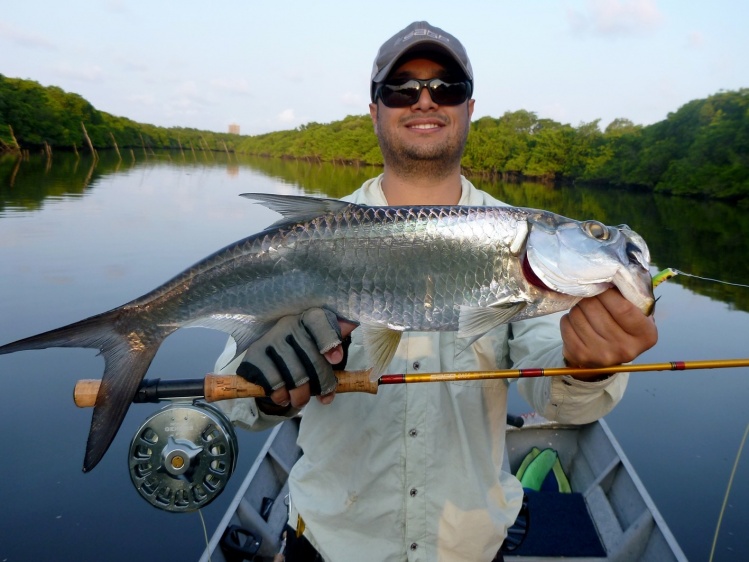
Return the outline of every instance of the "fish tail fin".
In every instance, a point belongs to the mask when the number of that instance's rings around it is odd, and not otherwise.
[[[147,344],[130,341],[128,337],[116,333],[118,337],[102,350],[105,361],[105,369],[97,396],[85,452],[83,471],[88,472],[96,466],[109,448],[121,425],[140,384],[144,377],[163,339]]]
[[[174,328],[144,331],[132,322],[120,322],[126,312],[122,309],[115,309],[53,330],[0,346],[0,355],[28,350],[36,350],[57,347],[90,348],[98,349],[105,360],[105,368],[92,417],[84,461],[83,471],[87,472],[93,469],[105,454],[122,423],[139,385],[163,340]],[[126,329],[121,328],[123,324],[129,324]]]
[[[114,310],[109,312],[93,316],[77,322],[0,346],[0,355],[30,350],[36,350],[59,347],[88,348],[102,349],[103,345],[109,340],[108,331],[112,329],[115,321],[118,317],[119,310]]]

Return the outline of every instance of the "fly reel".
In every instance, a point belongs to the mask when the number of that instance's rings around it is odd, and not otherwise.
[[[129,470],[132,481],[141,496],[153,506],[171,512],[188,512],[197,510],[208,504],[222,492],[235,468],[238,451],[236,436],[230,422],[218,408],[201,401],[190,403],[174,403],[166,406],[147,419],[138,430],[132,441],[129,452]]]

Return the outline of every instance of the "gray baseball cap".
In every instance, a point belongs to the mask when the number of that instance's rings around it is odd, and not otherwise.
[[[371,77],[371,97],[373,101],[377,83],[384,81],[399,59],[408,52],[417,49],[423,52],[438,52],[447,55],[455,61],[465,74],[468,79],[473,83],[473,73],[470,61],[463,45],[455,37],[441,29],[431,25],[427,21],[414,22],[390,38],[380,47],[374,61]]]

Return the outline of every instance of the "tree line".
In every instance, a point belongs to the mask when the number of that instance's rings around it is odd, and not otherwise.
[[[539,117],[536,113],[523,110],[508,112],[500,117],[483,117],[472,122],[462,163],[466,174],[509,179],[533,179],[546,182],[570,182],[649,190],[660,193],[721,199],[749,205],[749,87],[735,91],[722,91],[703,99],[690,101],[662,121],[644,127],[622,117],[601,128],[600,120],[574,126]],[[262,156],[345,163],[382,165],[382,156],[368,115],[352,116],[326,124],[312,122],[292,130],[245,136],[176,127],[162,128],[99,111],[79,95],[25,80],[0,76],[0,152],[43,147],[72,150],[85,146],[84,126],[95,149],[120,148],[135,150],[203,150],[236,152]]]
[[[148,124],[141,124],[124,117],[119,117],[96,109],[80,95],[66,92],[55,86],[43,87],[35,81],[5,77],[0,73],[0,152],[26,149],[51,148],[71,151],[87,148],[86,134],[96,150],[120,148],[148,151],[168,149],[189,151],[194,150],[233,151],[238,136],[179,127],[164,128]]]

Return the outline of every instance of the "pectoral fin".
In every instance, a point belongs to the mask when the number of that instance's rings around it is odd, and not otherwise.
[[[379,376],[385,373],[387,368],[394,356],[401,339],[402,332],[380,325],[362,324],[361,328],[364,345],[368,355],[372,363],[372,370],[370,378],[375,381]]]
[[[476,307],[464,306],[460,307],[458,337],[472,339],[471,343],[479,338],[493,328],[500,325],[508,322],[525,308],[527,303],[523,301],[519,302],[514,301],[510,302],[499,302],[490,306],[482,307]]]

